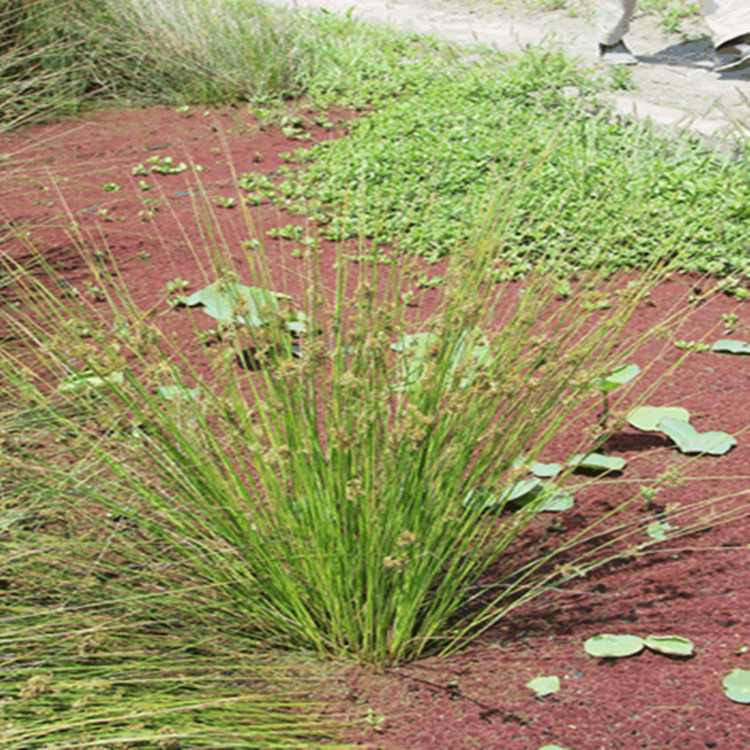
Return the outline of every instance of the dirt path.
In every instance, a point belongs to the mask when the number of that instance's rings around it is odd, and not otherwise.
[[[685,25],[691,41],[684,42],[681,35],[661,32],[655,16],[636,16],[627,42],[641,61],[632,71],[633,91],[609,91],[604,97],[611,101],[618,114],[632,113],[666,127],[687,127],[697,133],[714,138],[739,132],[750,133],[750,70],[720,75],[714,72],[715,56],[702,19],[689,20]],[[562,50],[581,59],[582,66],[595,69],[608,79],[607,68],[598,62],[593,23],[587,16],[572,17],[565,11],[523,14],[484,2],[469,4],[455,0],[355,0],[267,0],[272,4],[299,7],[322,7],[332,12],[345,13],[350,10],[355,17],[366,21],[389,24],[402,31],[415,31],[466,44],[480,42],[510,52],[518,52],[530,45]]]

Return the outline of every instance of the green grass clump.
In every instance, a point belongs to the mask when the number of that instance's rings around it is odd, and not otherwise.
[[[661,273],[657,263],[638,285],[617,289],[596,272],[582,280],[579,292],[553,308],[557,283],[555,275],[532,274],[518,294],[511,288],[502,297],[489,271],[495,261],[493,245],[478,236],[475,244],[455,254],[434,314],[417,324],[410,322],[409,293],[422,271],[398,263],[349,265],[341,254],[335,291],[324,289],[314,252],[305,275],[305,297],[291,302],[308,320],[294,357],[285,311],[273,308],[248,326],[248,293],[239,296],[230,262],[219,252],[213,262],[220,293],[225,295],[219,340],[209,350],[194,342],[207,359],[203,366],[187,356],[189,340],[176,347],[138,314],[111,276],[112,311],[100,317],[83,302],[56,298],[45,283],[9,266],[28,303],[4,316],[7,327],[21,335],[0,359],[7,394],[47,413],[65,436],[69,463],[47,462],[50,476],[70,476],[72,461],[84,504],[120,519],[96,559],[142,565],[181,606],[274,646],[309,650],[384,666],[456,648],[528,599],[538,595],[561,574],[549,564],[570,548],[522,552],[516,541],[537,519],[545,497],[517,506],[509,493],[531,460],[564,428],[581,419],[596,425],[598,379],[625,359],[642,338],[627,335],[627,319]],[[257,287],[274,288],[261,249],[247,256]],[[595,448],[603,433],[597,428],[597,438],[580,446],[583,454]],[[203,315],[198,307],[174,313]],[[122,315],[137,323],[123,328]]]
[[[320,107],[324,102],[366,106],[401,89],[404,76],[393,76],[394,60],[434,49],[435,43],[399,38],[392,33],[322,12],[288,13],[248,0],[129,0],[120,3],[113,0],[16,0],[0,8],[0,74],[0,129],[7,129],[103,102],[177,104],[217,104],[245,101],[268,103],[293,99],[311,93]]]

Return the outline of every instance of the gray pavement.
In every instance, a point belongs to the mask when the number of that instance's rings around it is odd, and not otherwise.
[[[658,126],[690,130],[714,141],[750,132],[750,70],[734,73],[718,74],[713,71],[715,56],[701,19],[690,19],[687,41],[680,35],[661,32],[654,16],[636,16],[627,42],[641,63],[631,69],[632,91],[608,91],[603,97],[611,102],[616,114],[650,119]],[[582,67],[596,70],[607,81],[610,73],[599,61],[591,12],[575,17],[564,11],[521,13],[489,4],[471,4],[454,0],[274,0],[266,0],[270,4],[286,7],[322,7],[331,12],[351,15],[363,21],[390,25],[400,31],[423,33],[463,44],[485,44],[506,52],[519,52],[530,46],[559,50],[580,59]]]

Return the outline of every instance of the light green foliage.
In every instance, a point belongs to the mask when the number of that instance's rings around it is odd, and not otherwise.
[[[436,261],[472,238],[479,225],[491,238],[498,256],[497,278],[511,278],[525,273],[535,261],[553,259],[570,265],[643,266],[671,246],[687,268],[721,274],[746,267],[746,258],[736,251],[749,239],[747,224],[740,219],[750,202],[749,187],[737,166],[711,155],[687,137],[676,141],[654,136],[646,127],[630,124],[626,131],[596,106],[592,83],[576,71],[564,57],[531,50],[521,59],[505,65],[489,57],[469,65],[456,60],[447,71],[439,58],[424,56],[406,66],[395,64],[393,74],[406,90],[396,99],[385,101],[365,119],[352,123],[348,137],[310,148],[300,170],[276,185],[275,200],[291,210],[325,221],[329,238],[370,237],[377,246],[395,244],[398,249]],[[573,86],[583,96],[569,99],[564,92]],[[722,220],[708,220],[708,213]]]
[[[545,677],[538,677],[533,679],[526,683],[526,687],[527,687],[535,692],[536,696],[540,698],[554,693],[560,691],[560,679],[556,676],[547,676]]]
[[[636,88],[632,78],[632,72],[629,67],[613,65],[609,67],[608,72],[610,76],[610,87],[614,90],[633,90]]]
[[[231,321],[251,326],[261,326],[273,320],[279,308],[279,299],[289,299],[286,295],[270,292],[258,287],[251,287],[230,281],[218,281],[194,293],[185,299],[184,304],[191,307],[200,306],[204,312],[219,321]]]
[[[492,361],[492,355],[486,335],[480,331],[461,331],[450,352],[445,373],[445,390],[457,389],[462,390],[470,386],[481,372],[486,370]],[[393,387],[398,391],[405,391],[415,388],[425,376],[429,365],[435,362],[435,352],[441,350],[440,336],[429,332],[413,334],[404,334],[391,348],[398,352],[403,374],[402,380]]]
[[[637,429],[648,432],[659,431],[659,420],[666,417],[688,422],[690,416],[688,411],[681,407],[660,407],[642,406],[630,411],[627,416],[627,420],[631,426]]]
[[[668,532],[674,530],[674,527],[668,523],[659,521],[655,521],[646,526],[646,533],[648,537],[657,541],[665,541],[668,537]]]
[[[577,469],[593,471],[621,471],[626,465],[626,460],[622,458],[595,453],[582,454],[574,455],[568,462],[568,465]]]
[[[746,669],[737,668],[732,670],[723,680],[723,684],[725,695],[731,700],[738,703],[750,704],[750,670]]]
[[[601,658],[620,658],[638,654],[646,647],[655,652],[670,656],[692,656],[694,649],[694,644],[689,640],[683,637],[674,635],[650,635],[644,639],[637,636],[627,635],[600,634],[589,638],[584,645],[584,649],[589,655]]]
[[[711,347],[711,351],[720,353],[743,354],[750,354],[750,345],[746,342],[737,340],[723,339],[715,342]]]
[[[657,428],[662,431],[677,444],[680,451],[684,453],[704,453],[712,455],[724,455],[738,443],[734,438],[726,433],[717,431],[702,433],[698,433],[688,422],[670,417],[661,417],[657,424]]]
[[[693,655],[694,651],[694,644],[690,640],[680,636],[672,635],[650,635],[644,641],[647,648],[660,653],[672,656],[680,656],[685,657]]]
[[[640,372],[640,368],[634,364],[626,364],[612,370],[601,377],[596,379],[593,386],[600,391],[606,393],[622,386],[637,376]]]
[[[584,649],[589,655],[601,658],[618,658],[630,656],[640,653],[644,647],[644,641],[639,637],[627,635],[599,634],[588,639],[584,644]]]
[[[57,389],[60,394],[83,394],[101,390],[108,387],[122,384],[124,379],[124,374],[121,372],[115,372],[100,376],[92,372],[83,371],[66,377],[60,383]]]

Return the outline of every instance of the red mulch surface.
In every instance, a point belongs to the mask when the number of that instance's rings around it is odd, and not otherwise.
[[[607,452],[630,461],[622,476],[583,490],[575,509],[539,520],[529,544],[550,545],[632,494],[640,482],[672,470],[680,477],[661,489],[651,505],[643,503],[636,512],[653,515],[706,498],[727,496],[713,514],[730,513],[731,521],[669,543],[660,551],[622,560],[519,608],[463,651],[447,658],[432,657],[376,675],[364,667],[342,667],[330,709],[362,722],[347,738],[351,746],[368,748],[533,750],[550,743],[575,750],[614,748],[736,749],[750,747],[750,708],[725,698],[721,679],[734,668],[750,668],[750,522],[737,511],[747,507],[750,470],[750,436],[744,435],[750,412],[750,359],[701,351],[693,355],[650,396],[650,404],[685,406],[699,430],[720,430],[737,435],[738,445],[724,457],[682,457],[660,433],[639,433],[628,426],[608,442]],[[74,244],[110,250],[121,278],[142,310],[154,309],[159,323],[186,341],[194,340],[193,317],[168,309],[165,284],[178,277],[190,282],[189,293],[203,287],[205,278],[197,260],[210,242],[198,215],[206,209],[195,174],[133,176],[132,167],[156,155],[203,166],[200,182],[240,274],[247,269],[240,243],[254,234],[266,246],[276,290],[299,296],[304,278],[304,260],[291,255],[297,243],[265,235],[270,228],[304,221],[268,204],[250,208],[224,208],[212,199],[238,198],[237,175],[255,171],[274,178],[285,161],[280,155],[307,144],[287,138],[276,128],[263,128],[243,109],[180,112],[163,108],[97,112],[80,120],[37,126],[0,138],[0,251],[19,259],[27,255],[22,236],[45,254],[65,278],[83,290],[89,275]],[[732,297],[716,294],[693,309],[676,336],[683,340],[750,339],[750,312]],[[684,660],[647,651],[619,661],[588,657],[582,645],[589,636],[602,633],[678,634],[695,642],[695,655]],[[660,286],[639,309],[631,327],[644,330],[687,302],[701,281],[677,275]],[[660,376],[684,353],[670,339],[653,340],[633,358],[645,371],[626,400]],[[558,675],[561,691],[539,700],[525,685],[532,677]],[[565,435],[551,444],[542,460],[565,460],[581,435]],[[323,254],[323,281],[332,290],[335,285],[333,247]],[[427,289],[415,309],[426,315],[438,293]],[[338,137],[311,122],[306,131],[315,140]],[[721,314],[737,314],[736,331],[726,335]],[[152,217],[144,213],[143,198],[156,198],[158,210]],[[155,186],[146,193],[138,188],[139,179]],[[341,113],[333,119],[341,126],[347,116]]]

